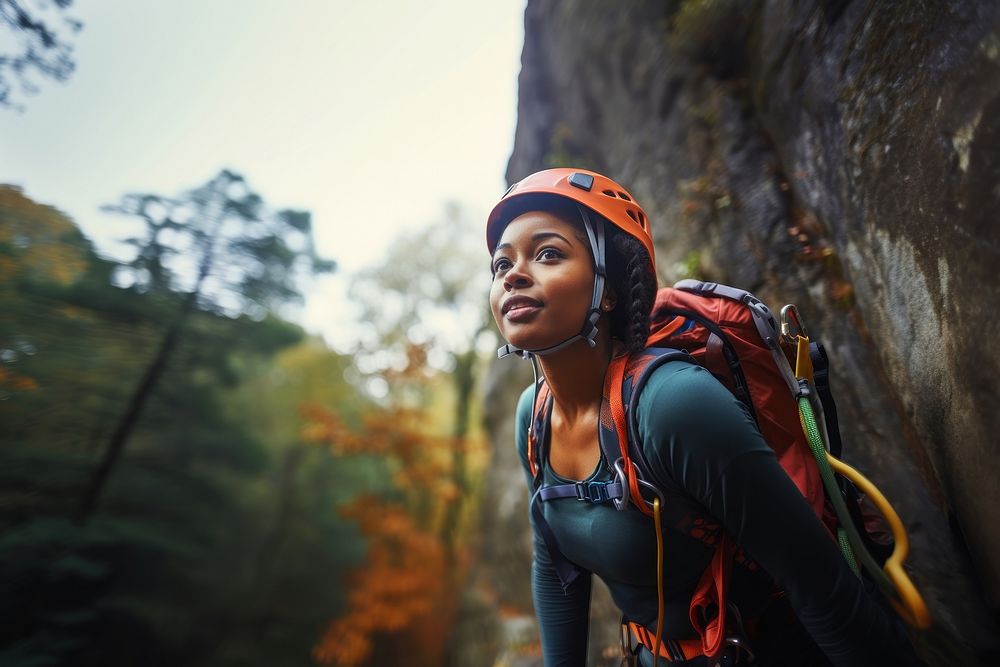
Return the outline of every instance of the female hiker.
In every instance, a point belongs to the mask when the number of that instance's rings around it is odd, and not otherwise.
[[[900,665],[915,660],[905,636],[846,564],[830,535],[763,439],[749,410],[704,368],[680,357],[657,366],[643,383],[629,417],[649,478],[642,480],[643,496],[653,499],[660,536],[648,511],[628,502],[628,464],[603,452],[598,433],[609,429],[615,401],[606,387],[610,369],[617,360],[645,349],[656,286],[653,243],[645,213],[623,187],[600,174],[578,169],[551,169],[531,175],[510,188],[488,217],[487,239],[492,258],[491,309],[506,343],[499,355],[517,353],[532,358],[543,378],[523,393],[517,407],[517,445],[528,481],[534,537],[532,590],[547,667],[585,665],[591,576],[601,576],[623,614],[625,642],[635,648],[629,664],[654,665],[654,650],[660,665],[773,664]],[[723,590],[711,573],[723,534],[734,543]]]

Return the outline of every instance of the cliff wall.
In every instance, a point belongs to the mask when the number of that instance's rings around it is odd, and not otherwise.
[[[506,177],[510,182],[549,166],[582,166],[607,173],[629,187],[653,220],[661,285],[690,275],[749,288],[774,307],[793,301],[830,353],[846,456],[886,493],[908,525],[912,541],[911,570],[939,621],[982,655],[997,650],[996,608],[1000,605],[1000,489],[996,442],[1000,428],[1000,357],[992,344],[998,339],[1000,231],[1000,5],[983,2],[716,1],[630,2],[528,0],[516,138]],[[526,528],[525,493],[511,443],[510,424],[515,395],[531,380],[525,364],[507,360],[496,363],[488,382],[490,414],[500,478],[491,481],[497,525],[521,536]],[[485,546],[509,569],[526,572],[530,551],[526,537]],[[511,604],[528,605],[524,580],[505,593]]]

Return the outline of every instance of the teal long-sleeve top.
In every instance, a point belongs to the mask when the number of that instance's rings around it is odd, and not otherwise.
[[[683,361],[671,361],[655,370],[640,394],[637,409],[637,435],[655,483],[666,492],[668,504],[699,506],[704,514],[668,510],[664,530],[664,638],[685,639],[697,637],[688,619],[688,607],[694,588],[714,553],[705,533],[719,527],[706,524],[704,516],[716,519],[749,558],[734,566],[729,598],[750,618],[770,602],[771,579],[781,588],[801,624],[833,665],[855,666],[909,664],[914,659],[906,638],[848,567],[833,540],[778,463],[744,406],[703,368]],[[563,555],[584,572],[564,592],[543,539],[535,526],[532,589],[546,667],[582,667],[585,663],[592,573],[602,578],[624,615],[655,632],[657,612],[656,577],[656,539],[652,520],[634,508],[619,513],[610,503],[597,504],[569,498],[543,502],[543,514]],[[517,408],[517,445],[531,490],[532,484],[527,461],[527,433],[534,395],[530,386],[522,395]],[[612,472],[603,458],[587,481],[610,480]],[[571,483],[552,472],[546,461],[542,465],[544,485]],[[652,664],[647,651],[643,664]],[[768,656],[757,656],[766,665]],[[704,658],[689,663],[705,664]]]

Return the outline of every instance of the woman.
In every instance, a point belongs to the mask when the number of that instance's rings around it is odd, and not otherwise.
[[[748,636],[758,664],[896,665],[913,662],[912,652],[897,623],[870,597],[762,438],[746,408],[703,368],[678,359],[659,366],[641,391],[636,412],[637,436],[657,487],[665,493],[667,506],[691,506],[698,511],[673,513],[665,526],[663,604],[657,603],[657,542],[650,518],[636,510],[618,511],[610,502],[532,499],[534,538],[532,586],[546,665],[585,665],[591,574],[601,576],[627,620],[635,623],[631,639],[639,642],[637,665],[654,665],[653,650],[662,664],[709,665],[688,610],[693,593],[714,552],[690,517],[701,515],[715,517],[747,556],[734,565],[728,601],[733,605],[730,619],[743,618],[752,629],[726,625],[728,660],[738,659],[749,665],[750,654],[736,646]],[[538,363],[552,400],[543,435],[547,440],[537,479],[543,488],[614,480],[613,465],[603,457],[598,438],[606,375],[613,357],[642,351],[649,331],[649,315],[656,288],[653,244],[646,215],[624,188],[602,175],[583,170],[555,169],[536,173],[510,188],[488,217],[487,238],[492,257],[491,309],[506,343],[499,356],[518,352]],[[532,492],[537,483],[528,460],[529,429],[544,426],[532,423],[537,385],[523,392],[517,408],[517,444]],[[653,640],[662,614],[662,636]]]

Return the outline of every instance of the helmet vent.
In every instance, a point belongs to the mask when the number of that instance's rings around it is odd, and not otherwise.
[[[626,212],[629,217],[636,223],[641,225],[634,211],[630,209],[626,209]]]
[[[630,202],[632,201],[630,197],[626,194],[624,192],[618,191],[617,194],[620,198]]]
[[[645,229],[646,229],[647,226],[646,219],[644,215],[640,210],[638,214],[640,225]]]
[[[615,192],[611,190],[602,190],[603,194],[610,197],[615,198],[616,196]]]

